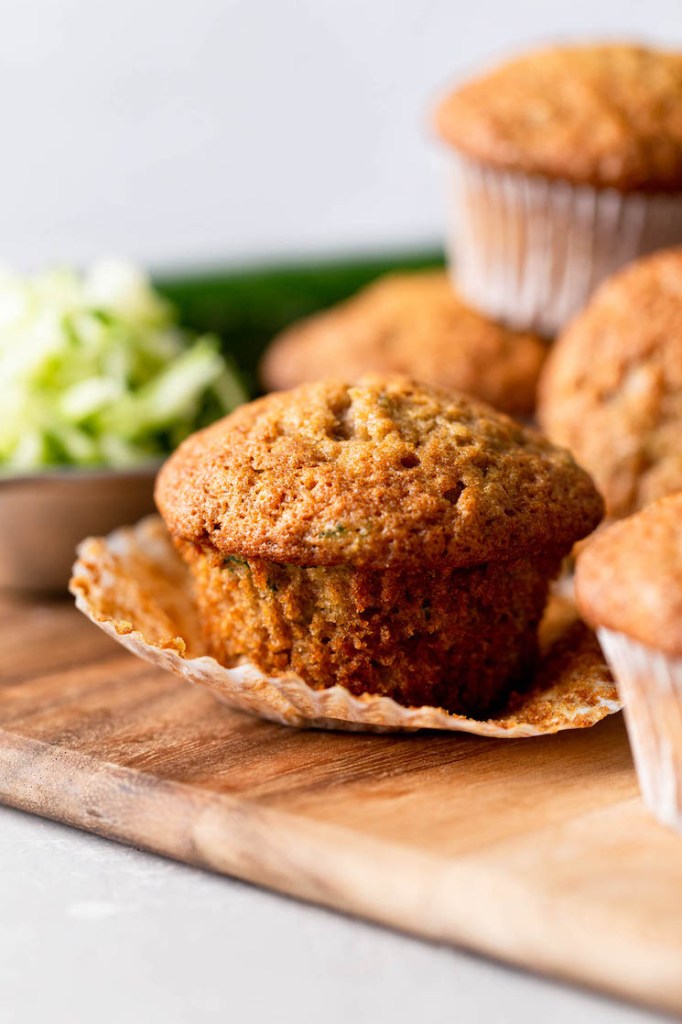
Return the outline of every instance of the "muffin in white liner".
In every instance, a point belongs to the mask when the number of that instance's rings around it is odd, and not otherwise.
[[[452,158],[447,246],[453,281],[471,304],[516,330],[531,330],[549,336],[556,333],[583,307],[602,280],[641,255],[682,242],[682,193],[622,193],[612,188],[601,189],[486,167],[462,156]]]
[[[682,832],[682,492],[652,503],[643,510],[599,533],[578,558],[576,577],[576,596],[580,612],[594,628],[613,672],[624,707],[625,717],[642,795],[653,814],[662,823]]]
[[[555,47],[525,55],[466,83],[444,98],[437,111],[437,129],[453,153],[450,199],[449,248],[461,293],[473,304],[516,329],[529,329],[552,335],[586,302],[598,282],[638,256],[682,241],[682,119],[679,112],[682,87],[682,54],[623,44]]]
[[[606,629],[597,629],[597,636],[618,683],[640,786],[644,800],[659,821],[682,832],[682,658],[671,658],[634,641],[623,634]]]
[[[481,721],[450,713],[438,707],[404,707],[390,698],[368,694],[356,697],[342,687],[315,690],[292,673],[270,677],[249,660],[229,669],[204,653],[198,610],[193,601],[189,574],[159,517],[148,517],[134,527],[116,531],[105,538],[89,538],[81,544],[70,587],[80,610],[102,629],[136,655],[212,691],[217,698],[232,707],[287,725],[361,731],[398,731],[424,728],[466,732],[484,736],[510,739],[549,734],[568,729],[590,727],[621,708],[617,693],[592,633],[577,620],[573,604],[561,598],[551,599],[541,630],[541,656],[534,680],[526,693],[512,695],[507,708],[493,718]]]

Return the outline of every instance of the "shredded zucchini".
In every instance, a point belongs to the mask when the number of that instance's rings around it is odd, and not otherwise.
[[[127,468],[139,465],[169,453],[187,434],[228,412],[247,398],[234,366],[221,354],[218,338],[208,334],[199,336],[179,327],[173,308],[155,292],[145,274],[126,264],[106,262],[81,275],[71,270],[54,270],[28,278],[0,271],[0,473],[23,473],[59,466]]]

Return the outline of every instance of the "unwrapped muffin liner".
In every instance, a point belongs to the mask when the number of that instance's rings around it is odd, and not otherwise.
[[[624,709],[625,719],[642,795],[648,807],[660,822],[682,833],[682,658],[673,658],[640,644],[621,633],[602,628],[597,631],[599,641],[616,678]]]
[[[477,308],[515,328],[551,336],[558,332],[572,315],[585,305],[598,284],[621,266],[648,252],[682,243],[682,192],[668,193],[623,192],[486,167],[455,152],[452,163],[448,246],[458,291]]]
[[[364,731],[398,731],[424,728],[462,731],[490,737],[517,738],[591,726],[620,708],[617,693],[593,635],[575,619],[575,611],[567,600],[555,597],[544,625],[544,649],[534,684],[522,695],[513,695],[504,714],[480,722],[436,707],[405,707],[386,697],[370,694],[355,696],[341,686],[315,690],[294,674],[270,676],[248,660],[228,669],[206,654],[189,576],[159,517],[147,517],[135,527],[118,530],[104,538],[89,538],[80,545],[70,586],[78,608],[98,626],[138,656],[205,688],[229,706],[288,725]]]

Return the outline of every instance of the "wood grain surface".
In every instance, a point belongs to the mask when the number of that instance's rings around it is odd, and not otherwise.
[[[620,715],[592,729],[527,740],[499,741],[460,734],[360,735],[296,730],[250,718],[221,706],[210,696],[130,656],[77,613],[68,601],[45,603],[0,599],[0,801],[185,861],[444,942],[459,944],[525,967],[593,986],[682,1014],[682,839],[653,822],[641,803]]]

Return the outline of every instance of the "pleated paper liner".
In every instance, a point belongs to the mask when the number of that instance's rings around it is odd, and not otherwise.
[[[585,304],[599,283],[625,264],[648,252],[682,243],[682,193],[621,193],[611,188],[600,189],[483,166],[459,154],[451,156],[449,259],[458,290],[476,307],[518,329],[532,330],[553,336]]]
[[[660,822],[682,832],[682,658],[674,658],[649,648],[620,633],[605,628],[598,630],[599,640],[616,677],[623,698],[625,718],[641,791],[647,806]]]
[[[533,683],[523,695],[513,695],[506,710],[494,718],[481,722],[434,707],[405,707],[386,697],[368,694],[358,697],[339,686],[315,690],[294,674],[269,676],[248,660],[228,669],[205,653],[197,611],[193,601],[188,575],[159,517],[148,517],[134,527],[121,529],[103,538],[90,538],[81,543],[70,586],[78,607],[92,621],[136,655],[212,691],[215,696],[231,707],[291,726],[368,731],[398,731],[424,728],[467,732],[489,737],[514,738],[546,734],[568,729],[590,727],[622,707],[594,635],[577,619],[572,605],[564,597],[553,597],[541,631],[543,652]]]

